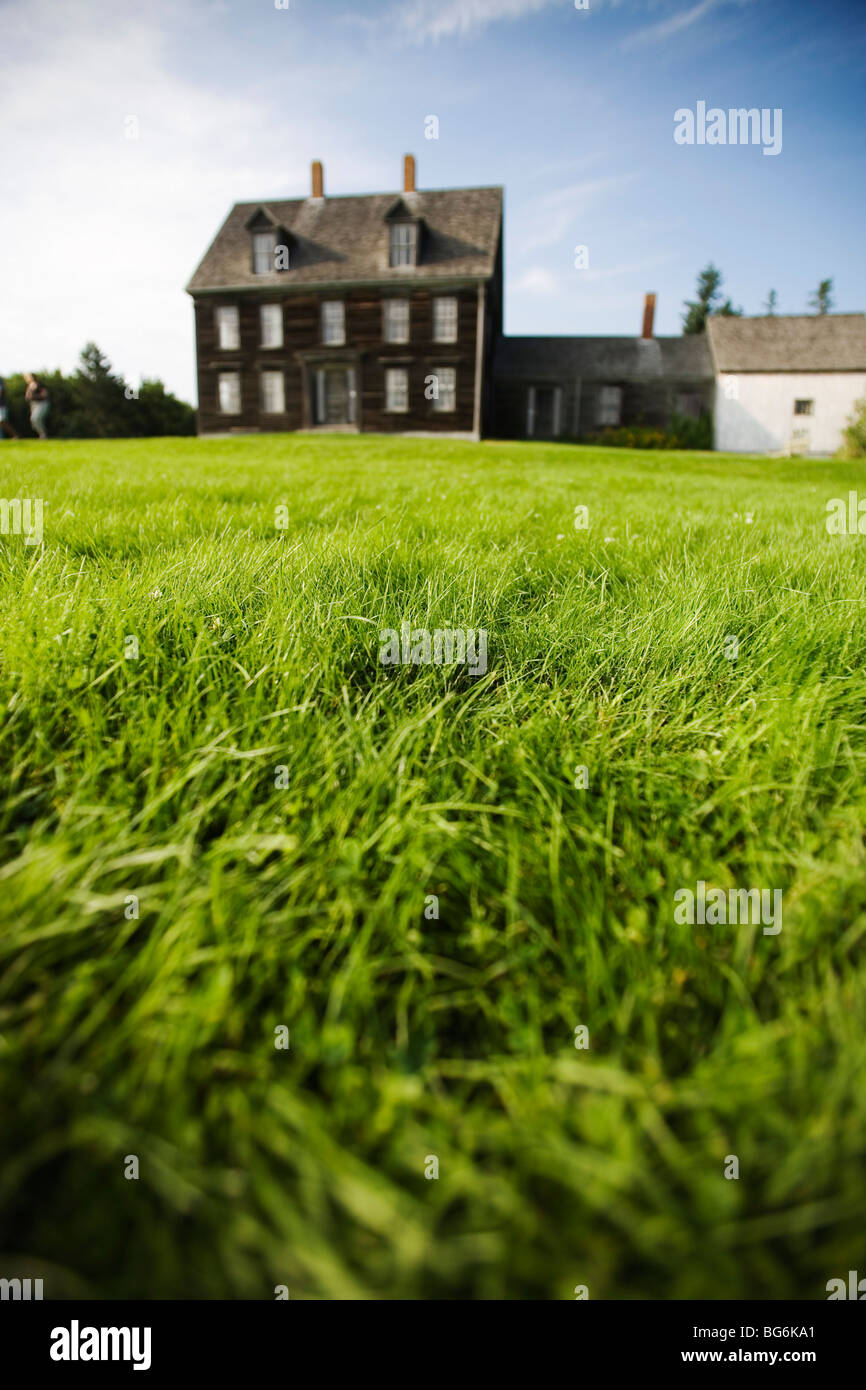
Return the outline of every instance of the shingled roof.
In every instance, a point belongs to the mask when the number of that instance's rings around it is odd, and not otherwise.
[[[497,376],[541,380],[560,380],[566,377],[610,382],[662,378],[696,381],[713,379],[713,369],[704,334],[673,338],[603,337],[505,337],[497,346],[493,370]]]
[[[866,314],[813,315],[771,316],[753,318],[718,316],[708,319],[707,332],[717,369],[721,372],[806,372],[866,370]]]
[[[235,204],[186,288],[191,294],[228,289],[307,286],[345,282],[405,282],[407,278],[435,280],[485,279],[493,275],[500,234],[503,190],[498,186],[464,189],[315,198]],[[260,209],[272,224],[290,233],[290,270],[253,274],[249,223]],[[410,270],[388,267],[388,216],[400,202],[424,224],[419,264]]]

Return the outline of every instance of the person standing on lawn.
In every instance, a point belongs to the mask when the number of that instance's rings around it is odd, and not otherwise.
[[[12,439],[19,438],[8,420],[8,404],[6,394],[4,378],[0,377],[0,440],[4,435]]]
[[[25,398],[30,405],[30,413],[31,425],[41,440],[47,439],[45,423],[50,403],[47,388],[31,373],[24,373],[28,385],[25,394]]]

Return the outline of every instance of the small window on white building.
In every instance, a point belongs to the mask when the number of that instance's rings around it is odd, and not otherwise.
[[[408,370],[401,368],[387,368],[385,372],[385,410],[391,412],[408,412],[409,405]]]
[[[390,250],[389,263],[392,268],[411,266],[416,264],[417,240],[417,229],[415,223],[394,223],[390,228]]]
[[[597,414],[597,425],[602,426],[617,426],[621,423],[622,401],[622,388],[615,386],[603,386],[599,392]]]
[[[383,334],[385,343],[408,343],[410,338],[409,329],[409,300],[385,299],[383,303]]]
[[[330,345],[341,345],[345,343],[345,307],[343,301],[324,301],[321,308],[322,343]]]
[[[272,370],[264,370],[261,374],[261,409],[263,414],[279,414],[285,411],[284,377],[282,371]]]
[[[223,414],[241,414],[241,397],[240,374],[236,372],[220,372],[218,380],[218,391],[219,411]]]
[[[218,345],[221,350],[237,350],[240,346],[239,319],[239,311],[237,306],[221,306],[216,309],[216,321]]]
[[[253,273],[258,274],[269,273],[275,269],[276,231],[266,231],[253,233]]]
[[[458,310],[456,297],[448,296],[434,297],[433,304],[433,338],[436,343],[455,343],[457,339],[458,324],[457,319]]]
[[[814,399],[796,399],[794,403],[794,415],[809,416],[814,415]]]
[[[261,305],[260,313],[261,347],[266,348],[274,348],[283,346],[283,332],[282,313],[280,305]]]
[[[432,401],[433,410],[440,412],[452,412],[456,410],[456,369],[452,367],[441,367],[434,370],[434,375],[437,381],[437,394]]]

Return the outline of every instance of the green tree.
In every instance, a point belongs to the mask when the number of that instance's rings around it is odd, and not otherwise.
[[[144,379],[138,390],[137,398],[129,404],[134,407],[132,414],[136,424],[136,433],[146,437],[172,435],[190,435],[195,433],[195,412],[191,406],[173,396],[159,379]]]
[[[706,321],[710,315],[727,316],[742,316],[742,309],[734,308],[730,299],[726,299],[719,304],[723,276],[719,269],[711,263],[699,273],[697,285],[697,298],[693,301],[685,301],[686,311],[683,317],[683,334],[696,334],[705,331]]]
[[[87,437],[122,437],[135,432],[130,427],[132,419],[125,393],[126,389],[124,379],[112,372],[110,363],[94,342],[88,342],[80,354],[80,365],[73,379],[77,386],[78,410],[74,422],[75,434]]]
[[[127,386],[123,378],[112,372],[111,364],[94,343],[88,343],[82,351],[78,370],[67,378],[59,371],[36,370],[35,374],[46,387],[49,395],[48,435],[55,438],[134,437],[193,434],[195,430],[195,412],[191,406],[173,396],[159,379],[145,379],[137,391]],[[26,381],[21,373],[14,373],[5,378],[10,422],[20,437],[29,438],[33,434],[29,422],[29,408],[25,399]]]
[[[21,437],[26,438],[31,436],[32,432],[29,425],[29,409],[25,400],[26,383],[22,373],[14,373],[5,377],[6,399],[9,421],[16,433]]]
[[[809,298],[808,307],[814,312],[821,315],[829,313],[833,306],[833,278],[828,278],[820,282],[817,289]]]
[[[772,288],[768,293],[767,299],[764,305],[765,312],[767,316],[774,316],[776,311],[777,301],[777,292]]]
[[[839,453],[841,457],[851,459],[866,458],[866,397],[855,402],[855,414],[849,420],[843,434],[843,443]]]

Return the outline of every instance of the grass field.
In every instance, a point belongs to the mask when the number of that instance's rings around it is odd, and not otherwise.
[[[826,534],[825,502],[863,483],[858,464],[360,437],[262,436],[233,439],[0,445],[0,496],[45,498],[44,549],[0,539],[3,867],[0,871],[0,1273],[45,1275],[45,1296],[274,1298],[433,1298],[597,1298],[825,1298],[826,1281],[866,1267],[866,1010],[864,826],[866,751],[866,541]],[[784,890],[783,931],[766,936],[759,925],[677,925],[673,893],[698,882]],[[379,631],[402,624],[486,629],[489,670],[378,664]],[[574,529],[576,506],[589,507],[589,529]],[[738,1156],[739,1180],[725,1179],[726,1156]]]

